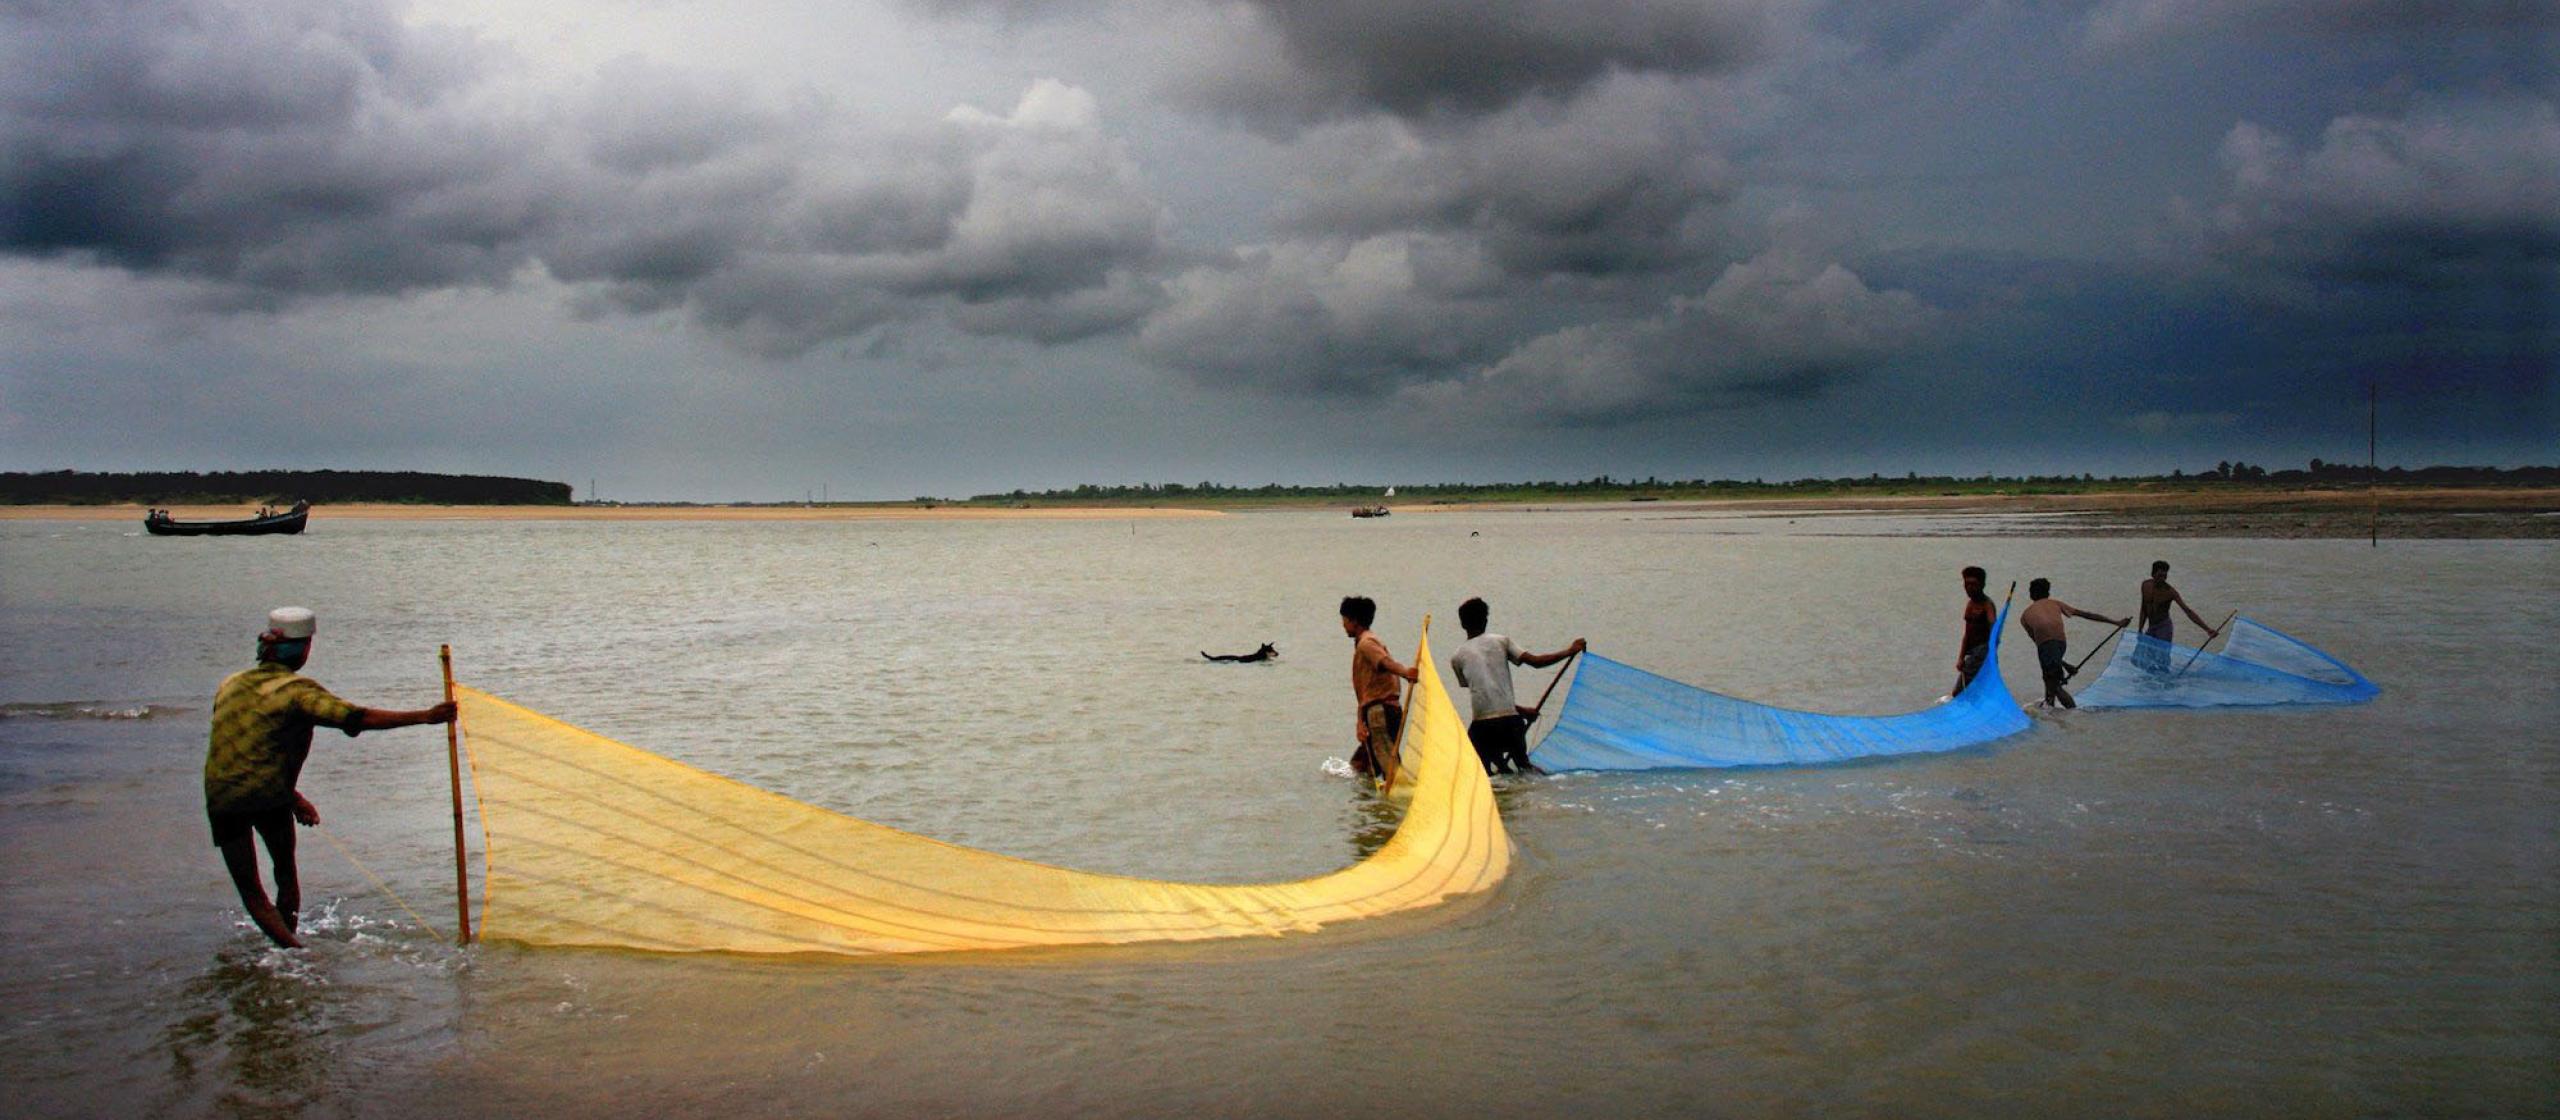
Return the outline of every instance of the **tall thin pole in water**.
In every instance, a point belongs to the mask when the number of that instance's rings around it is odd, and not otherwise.
[[[2379,500],[2377,487],[2378,481],[2378,383],[2368,382],[2369,422],[2368,428],[2369,444],[2368,487],[2371,506],[2369,525],[2369,547],[2378,548],[2378,522]]]
[[[468,885],[462,802],[459,780],[458,713],[456,719],[447,722],[449,771],[451,786],[457,884],[458,944],[468,945],[471,940],[471,924],[468,903]],[[443,674],[445,702],[452,703],[455,697],[449,644],[440,646],[440,658]]]

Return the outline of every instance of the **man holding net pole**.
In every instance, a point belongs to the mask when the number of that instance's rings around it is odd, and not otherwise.
[[[1398,682],[1418,682],[1418,670],[1396,661],[1380,639],[1370,630],[1376,615],[1376,603],[1363,595],[1342,598],[1339,608],[1343,630],[1355,643],[1352,671],[1358,746],[1351,761],[1356,773],[1376,776],[1382,786],[1393,783],[1399,759],[1399,743],[1404,719],[1403,695]]]
[[[456,707],[451,700],[414,712],[371,709],[349,703],[297,672],[308,660],[316,625],[312,610],[285,606],[269,613],[267,630],[258,636],[256,665],[222,681],[214,702],[204,784],[211,834],[248,914],[259,930],[279,947],[298,948],[299,885],[293,825],[317,826],[320,813],[295,789],[317,726],[335,727],[351,737],[364,731],[452,721]],[[259,879],[256,846],[264,840],[277,889],[271,900]]]
[[[2174,623],[2168,610],[2173,604],[2186,614],[2189,619],[2205,631],[2205,638],[2197,644],[2200,649],[2218,635],[2219,630],[2204,620],[2168,581],[2170,564],[2163,559],[2151,564],[2151,575],[2139,587],[2139,627],[2142,635],[2156,640],[2160,644],[2141,643],[2136,647],[2141,651],[2140,664],[2156,672],[2169,670],[2168,651],[2174,640]]]
[[[1459,683],[1469,691],[1471,714],[1468,737],[1487,773],[1543,773],[1528,758],[1527,729],[1539,710],[1516,703],[1510,666],[1517,664],[1540,668],[1556,664],[1587,649],[1586,641],[1578,637],[1568,647],[1548,654],[1529,654],[1505,635],[1488,633],[1489,607],[1481,598],[1471,598],[1460,605],[1457,613],[1467,638],[1450,660]]]

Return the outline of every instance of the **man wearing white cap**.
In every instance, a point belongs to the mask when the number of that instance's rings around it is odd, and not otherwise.
[[[452,721],[456,707],[450,702],[415,711],[370,710],[346,702],[297,672],[308,659],[316,618],[308,608],[285,607],[271,611],[257,647],[258,665],[225,679],[216,692],[205,778],[207,809],[213,837],[248,913],[261,931],[281,947],[297,947],[299,891],[293,824],[318,825],[319,812],[294,789],[316,726],[336,727],[351,737],[363,731]],[[278,889],[272,902],[259,881],[254,836],[265,841]]]

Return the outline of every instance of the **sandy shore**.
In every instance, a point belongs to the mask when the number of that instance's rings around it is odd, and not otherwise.
[[[1391,506],[1397,514],[1422,515],[1491,510],[1531,512],[1618,508],[1655,516],[1980,515],[1980,522],[1949,521],[1947,531],[1960,534],[2113,535],[2307,538],[2359,538],[2373,531],[2390,538],[2560,539],[2560,488],[2395,488],[2376,491],[2229,489],[2131,490],[2089,494],[1867,495],[1641,502],[1410,503]],[[603,521],[1120,520],[1215,517],[1259,509],[1348,512],[1349,506],[1307,502],[1275,505],[1050,507],[867,505],[786,506],[449,506],[363,503],[314,507],[316,520],[585,520]],[[0,506],[0,520],[140,521],[145,507],[127,504],[84,506]],[[171,513],[184,521],[248,517],[254,510],[236,506],[177,506]]]
[[[917,520],[1114,520],[1214,517],[1224,515],[1216,510],[1147,507],[1119,508],[1041,508],[869,506],[455,506],[358,503],[313,506],[313,520],[794,521]],[[141,521],[147,507],[126,504],[83,506],[0,506],[0,520]],[[255,508],[183,505],[166,507],[178,520],[226,520],[250,517]]]
[[[1949,533],[2008,535],[2306,538],[2483,539],[2560,539],[2560,488],[2390,488],[2373,491],[2234,489],[2129,491],[2083,494],[1854,495],[1796,499],[1762,498],[1625,504],[1657,516],[1978,515],[1981,522],[1949,524]],[[1427,513],[1489,508],[1536,510],[1590,508],[1569,503],[1539,502],[1484,506],[1418,504],[1393,507],[1397,513]]]

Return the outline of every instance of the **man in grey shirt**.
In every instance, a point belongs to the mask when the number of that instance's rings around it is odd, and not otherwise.
[[[1471,703],[1470,740],[1488,773],[1541,773],[1529,760],[1525,732],[1538,711],[1516,704],[1510,666],[1517,664],[1539,667],[1551,666],[1587,648],[1586,642],[1578,637],[1567,648],[1547,654],[1529,654],[1504,635],[1486,633],[1490,609],[1481,598],[1472,598],[1461,604],[1457,613],[1468,638],[1450,660],[1459,683],[1468,690]]]

